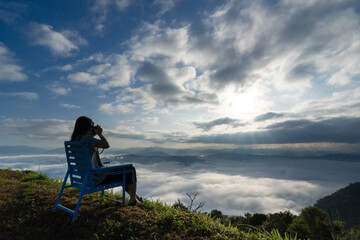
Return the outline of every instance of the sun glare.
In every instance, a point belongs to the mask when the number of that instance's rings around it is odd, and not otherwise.
[[[245,120],[251,120],[257,115],[265,111],[270,106],[270,102],[264,100],[263,92],[260,90],[255,88],[251,88],[244,92],[238,90],[232,89],[227,90],[223,95],[222,107],[221,111],[225,114],[232,116],[234,118],[239,118]]]

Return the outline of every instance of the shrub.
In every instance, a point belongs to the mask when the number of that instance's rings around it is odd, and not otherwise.
[[[44,173],[40,172],[36,172],[29,170],[24,170],[25,174],[22,179],[23,182],[36,182],[34,183],[50,181],[50,178]]]
[[[331,233],[331,229],[327,221],[327,214],[322,210],[316,207],[311,206],[303,209],[298,217],[294,219],[294,221],[289,225],[288,232],[294,235],[296,234],[301,239],[309,238],[312,239],[332,239]]]

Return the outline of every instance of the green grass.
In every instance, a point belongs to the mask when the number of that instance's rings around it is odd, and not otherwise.
[[[297,240],[296,237],[287,236],[283,237],[275,230],[270,233],[258,229],[247,232],[241,231],[234,227],[221,224],[219,220],[211,218],[209,215],[187,210],[177,205],[171,206],[164,204],[159,201],[147,200],[143,203],[133,207],[123,206],[114,202],[100,198],[100,193],[95,193],[84,196],[77,219],[71,224],[72,215],[58,209],[54,214],[52,211],[61,186],[61,180],[49,178],[46,174],[30,171],[15,171],[8,169],[0,169],[0,239],[113,239],[225,239],[234,239],[255,240],[259,239],[270,240]],[[74,210],[79,193],[78,189],[69,188],[64,191],[61,204]],[[110,191],[106,194],[120,200],[121,196]]]

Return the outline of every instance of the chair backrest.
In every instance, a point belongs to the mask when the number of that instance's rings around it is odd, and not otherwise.
[[[65,141],[64,143],[68,166],[71,184],[81,186],[83,183],[85,179],[86,175],[87,172],[92,169],[91,162],[91,158],[89,149],[87,143],[82,141]]]

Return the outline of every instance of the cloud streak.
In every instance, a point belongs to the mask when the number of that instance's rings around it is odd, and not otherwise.
[[[26,4],[11,2],[2,2],[0,8],[0,20],[1,20],[10,25],[21,19],[22,19],[22,14],[27,11],[27,7],[28,8]]]
[[[263,130],[252,132],[242,132],[225,134],[209,135],[195,136],[188,142],[214,143],[231,144],[274,144],[297,143],[335,142],[336,143],[360,143],[360,131],[357,127],[360,123],[360,118],[332,118],[332,119],[316,121],[308,120],[292,120],[276,123],[269,125]]]
[[[52,26],[45,24],[32,23],[29,28],[29,34],[32,39],[32,44],[42,46],[47,48],[51,51],[53,55],[57,56],[66,57],[71,56],[75,52],[79,50],[79,46],[82,45],[87,44],[87,41],[80,36],[77,32],[67,30],[60,32],[54,31]]]
[[[14,61],[13,55],[5,45],[1,42],[0,43],[0,82],[6,81],[13,82],[24,81],[28,78],[27,77],[23,72],[23,68],[15,63],[15,59]]]
[[[193,124],[198,128],[200,128],[204,130],[204,131],[208,131],[212,129],[217,126],[224,125],[229,126],[234,128],[239,126],[243,126],[245,124],[241,123],[238,119],[232,119],[227,117],[225,118],[221,118],[213,120],[209,122],[194,122]]]
[[[259,115],[254,119],[255,122],[259,122],[268,120],[280,118],[285,116],[286,115],[282,113],[268,112],[267,113]]]
[[[0,96],[18,97],[23,98],[29,100],[35,100],[39,98],[39,95],[37,93],[29,92],[12,92],[10,93],[0,92]]]
[[[322,120],[310,120],[306,119],[290,120],[279,122],[271,123],[260,130],[245,132],[204,134],[200,135],[190,134],[185,131],[175,131],[169,132],[165,131],[149,130],[145,132],[134,129],[125,125],[120,128],[112,129],[106,129],[104,134],[114,139],[131,139],[153,143],[192,143],[215,144],[240,144],[244,145],[261,144],[286,144],[309,143],[328,143],[351,144],[356,144],[360,143],[360,131],[357,126],[360,124],[360,118],[339,117]],[[56,119],[34,119],[32,120],[7,118],[2,120],[2,129],[8,134],[15,136],[22,136],[31,139],[50,139],[55,137],[57,139],[68,139],[73,129],[73,121],[68,121]],[[199,123],[194,123],[196,127],[208,131],[219,126],[235,128],[244,124],[238,120],[229,118],[222,118],[211,121]],[[80,106],[69,104],[63,104],[62,107],[73,109]],[[125,124],[135,124],[129,121]]]
[[[1,125],[2,131],[6,132],[6,133],[14,136],[18,136],[25,137],[29,139],[40,139],[47,140],[52,139],[56,140],[60,139],[65,140],[63,139],[68,139],[71,134],[74,125],[74,121],[69,121],[54,119],[16,119],[6,118],[1,121]]]
[[[65,104],[60,104],[60,106],[61,106],[68,109],[76,109],[80,108],[80,106],[69,104],[63,103]]]

